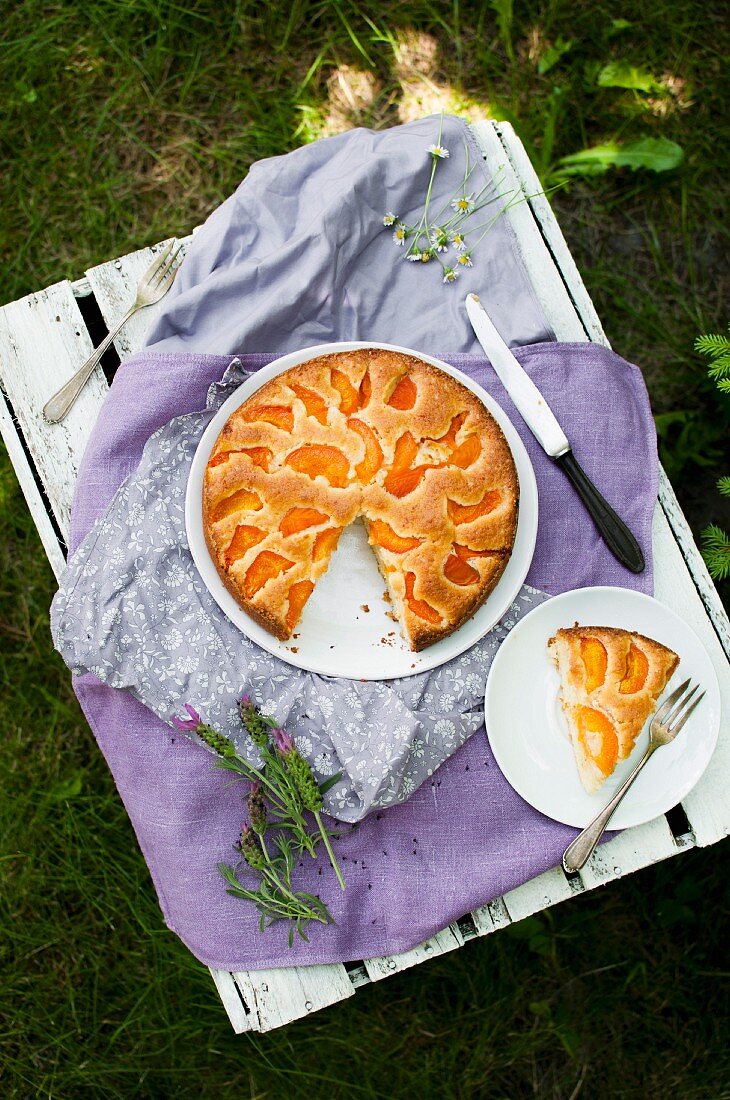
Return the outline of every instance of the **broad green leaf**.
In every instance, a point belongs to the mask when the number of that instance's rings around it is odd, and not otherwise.
[[[574,45],[574,40],[565,40],[561,38],[547,48],[540,58],[537,67],[539,74],[543,75],[549,71]]]
[[[626,144],[614,142],[592,147],[562,158],[558,163],[558,175],[573,176],[578,175],[582,176],[600,174],[611,168],[627,167],[634,170],[642,168],[658,172],[667,171],[677,167],[683,160],[684,153],[679,145],[665,138],[646,138]]]
[[[664,88],[663,84],[655,79],[653,75],[645,70],[632,65],[627,60],[618,60],[606,64],[598,74],[597,82],[600,87],[617,87],[637,90],[645,92],[660,91]]]

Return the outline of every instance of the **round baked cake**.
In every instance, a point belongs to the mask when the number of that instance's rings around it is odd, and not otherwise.
[[[512,550],[517,525],[518,479],[510,448],[498,424],[477,397],[450,374],[415,357],[384,349],[369,348],[318,357],[281,373],[261,387],[231,415],[215,443],[205,473],[203,495],[204,528],[208,547],[224,583],[247,613],[279,639],[289,639],[317,580],[326,570],[343,528],[361,517],[396,614],[412,650],[420,650],[452,633],[475,612],[498,582]]]

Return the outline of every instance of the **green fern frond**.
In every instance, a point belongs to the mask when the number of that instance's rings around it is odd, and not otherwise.
[[[730,497],[730,475],[724,475],[717,480],[717,488],[722,495]]]
[[[730,575],[730,537],[716,525],[711,525],[704,529],[701,535],[702,543],[702,554],[711,576],[717,580],[723,580]]]
[[[724,353],[709,364],[708,369],[708,373],[711,378],[719,379],[730,375],[730,353]]]
[[[694,347],[697,352],[704,355],[714,357],[730,352],[730,339],[724,335],[716,334],[705,334],[696,338]]]
[[[720,392],[730,395],[730,378],[726,379],[722,379],[717,382],[717,386]]]

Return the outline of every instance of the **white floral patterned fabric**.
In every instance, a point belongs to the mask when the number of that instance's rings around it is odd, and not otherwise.
[[[184,511],[188,472],[201,435],[220,404],[248,377],[239,360],[233,360],[220,383],[210,388],[206,410],[177,417],[154,433],[146,444],[137,470],[123,483],[106,511],[71,557],[50,611],[55,646],[74,673],[90,672],[105,684],[128,691],[167,723],[189,701],[209,724],[224,731],[253,762],[257,753],[242,730],[236,703],[244,691],[291,733],[321,781],[341,772],[341,777],[325,794],[326,811],[342,821],[356,822],[375,809],[403,801],[482,725],[485,676],[502,639],[522,616],[549,596],[525,585],[503,619],[480,642],[455,659],[431,671],[387,682],[366,682],[326,677],[297,669],[254,644],[224,616],[201,581],[187,545]]]

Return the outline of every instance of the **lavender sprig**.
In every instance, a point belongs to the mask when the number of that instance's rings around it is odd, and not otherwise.
[[[293,740],[283,729],[277,728],[274,732],[274,738],[278,754],[282,758],[299,794],[303,806],[313,814],[332,866],[342,890],[346,888],[344,879],[331,846],[328,835],[320,816],[320,811],[323,807],[323,797],[307,762],[297,750]]]
[[[308,851],[314,858],[317,842],[323,843],[340,886],[344,891],[345,883],[330,842],[330,836],[322,820],[323,794],[306,760],[299,752],[292,737],[271,718],[261,713],[249,695],[243,695],[239,703],[239,714],[244,728],[259,751],[261,764],[257,767],[240,755],[232,741],[207,724],[190,704],[184,705],[188,718],[173,717],[172,722],[181,731],[195,734],[218,755],[217,766],[251,781],[252,785],[246,799],[249,819],[240,836],[238,846],[243,862],[260,876],[259,888],[251,890],[238,880],[241,863],[233,868],[222,862],[218,868],[230,886],[228,892],[252,901],[259,908],[262,929],[277,920],[287,919],[291,922],[289,940],[291,946],[295,929],[304,938],[306,925],[313,920],[328,924],[332,919],[322,900],[307,893],[294,891],[292,885],[293,851]],[[265,837],[268,830],[275,830],[275,853],[269,850]],[[306,813],[312,813],[317,829],[312,833]]]
[[[273,856],[268,853],[263,841],[263,834],[257,835],[253,828],[245,825],[242,830],[237,847],[242,859],[234,868],[224,862],[218,863],[218,869],[228,884],[227,893],[253,902],[260,913],[259,927],[261,931],[277,921],[285,920],[289,922],[288,945],[292,947],[295,931],[307,943],[306,927],[313,921],[324,924],[333,923],[333,919],[326,906],[319,897],[302,891],[294,891],[291,880],[293,861],[290,845],[282,838],[277,838],[278,855]],[[260,875],[260,882],[256,890],[248,889],[239,879],[242,863]]]

